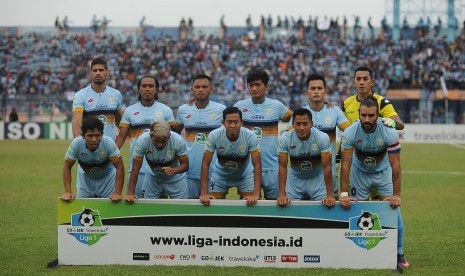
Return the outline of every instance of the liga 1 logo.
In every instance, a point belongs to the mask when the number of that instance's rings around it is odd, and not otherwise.
[[[68,234],[76,238],[76,240],[86,245],[90,246],[96,243],[104,236],[108,234],[108,227],[104,227],[102,224],[99,212],[98,210],[91,210],[93,209],[83,207],[83,211],[80,213],[75,213],[71,215],[71,226],[67,230]]]
[[[373,213],[366,211],[362,211],[362,215],[349,218],[349,231],[345,232],[346,238],[353,241],[356,245],[364,249],[369,250],[377,246],[382,240],[387,238],[387,231],[382,229],[379,217],[377,213]]]

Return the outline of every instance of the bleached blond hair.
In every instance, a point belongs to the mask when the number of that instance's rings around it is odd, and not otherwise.
[[[168,139],[170,136],[170,126],[168,122],[164,121],[156,121],[152,123],[150,129],[150,134],[152,137],[156,137],[164,139]]]

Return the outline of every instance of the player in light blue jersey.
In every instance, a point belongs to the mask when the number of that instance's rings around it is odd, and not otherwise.
[[[330,139],[332,155],[331,160],[334,196],[337,200],[339,189],[339,183],[336,168],[336,127],[343,131],[350,125],[349,121],[339,107],[334,106],[330,107],[327,107],[324,100],[327,93],[326,82],[323,76],[319,74],[312,74],[307,79],[307,96],[310,103],[303,107],[310,110],[312,114],[313,127],[315,127],[328,135]]]
[[[121,196],[124,180],[124,167],[119,150],[113,140],[107,136],[103,136],[104,125],[100,120],[94,117],[84,119],[81,129],[83,135],[74,139],[66,152],[63,170],[63,179],[65,191],[61,197],[64,200],[68,201],[72,200],[76,196],[72,193],[71,184],[71,169],[77,160],[83,171],[78,171],[77,190],[77,198],[104,198],[108,197],[114,201],[121,200]]]
[[[157,79],[150,75],[146,75],[139,79],[137,86],[139,93],[139,102],[136,103],[126,108],[124,112],[119,126],[120,130],[117,138],[116,139],[116,144],[120,149],[125,142],[127,137],[130,136],[130,147],[129,176],[130,177],[136,140],[146,131],[150,130],[150,125],[155,121],[168,121],[173,129],[175,125],[175,120],[171,108],[157,101],[158,97],[159,83]],[[147,162],[144,158],[142,167],[139,173],[138,180],[136,187],[136,195],[140,197],[142,192],[142,187],[146,172]]]
[[[213,90],[212,82],[210,77],[203,74],[193,77],[191,89],[194,97],[194,101],[193,105],[185,104],[179,107],[176,120],[178,125],[178,133],[185,129],[185,139],[187,143],[187,151],[189,159],[189,169],[187,173],[187,183],[189,191],[189,198],[199,198],[200,192],[200,176],[202,160],[205,149],[205,145],[208,136],[211,131],[221,126],[222,122],[222,113],[226,106],[210,100],[210,94]]]
[[[210,206],[210,199],[215,198],[224,199],[230,187],[237,187],[239,195],[246,200],[248,205],[254,205],[260,197],[261,184],[261,165],[260,150],[257,138],[253,132],[247,129],[242,127],[242,115],[240,110],[235,107],[227,107],[223,112],[223,126],[210,132],[206,145],[202,161],[200,201],[206,206]],[[217,159],[214,165],[210,178],[208,177],[210,165],[215,151],[217,154]]]
[[[406,268],[410,265],[405,259],[403,252],[403,244],[404,228],[399,206],[401,205],[401,185],[400,144],[397,132],[394,128],[384,126],[383,121],[378,118],[379,111],[379,107],[376,99],[369,97],[361,103],[359,114],[359,121],[355,122],[345,130],[341,147],[342,151],[341,174],[341,192],[340,205],[346,209],[350,208],[351,200],[368,200],[372,188],[376,188],[382,199],[389,200],[392,208],[398,208],[399,213],[398,230],[398,266],[402,268]],[[348,188],[349,180],[349,173],[352,187],[349,194]]]
[[[119,123],[121,119],[122,109],[122,96],[120,91],[106,85],[106,80],[109,74],[109,72],[106,61],[100,58],[96,58],[91,61],[90,70],[91,84],[77,92],[74,97],[73,104],[72,127],[74,137],[79,137],[81,134],[81,126],[83,118],[91,116],[99,118],[104,124],[104,135],[110,137],[115,141],[117,130],[116,132],[116,127]]]
[[[305,198],[317,201],[321,200],[328,207],[334,206],[335,200],[333,196],[331,162],[332,151],[328,135],[313,127],[312,118],[312,114],[308,109],[300,108],[293,112],[293,129],[282,134],[279,140],[278,150],[279,162],[279,195],[277,199],[278,205],[283,207],[290,203],[290,200],[301,200]],[[288,159],[290,159],[291,164],[288,174]]]
[[[189,162],[186,151],[186,145],[182,137],[178,134],[170,130],[170,126],[168,122],[162,121],[155,121],[150,128],[150,132],[143,133],[137,140],[133,156],[133,166],[130,178],[128,192],[125,199],[128,202],[134,202],[138,197],[135,192],[137,181],[144,156],[147,161],[147,173],[144,180],[141,198],[162,198],[162,196],[167,195],[171,198],[176,199],[184,199],[188,197],[185,173],[188,170]]]
[[[243,122],[245,127],[255,132],[260,144],[262,164],[262,183],[265,199],[276,199],[279,193],[278,176],[278,158],[277,154],[278,136],[278,127],[279,121],[288,122],[292,116],[292,112],[279,101],[265,97],[265,93],[268,87],[269,77],[266,71],[259,69],[252,69],[247,76],[247,83],[248,91],[251,97],[237,102],[234,106],[238,108],[242,111]]]

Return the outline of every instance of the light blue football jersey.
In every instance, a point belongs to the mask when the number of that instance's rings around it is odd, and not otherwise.
[[[180,174],[176,174],[169,176],[164,173],[161,168],[166,166],[175,167],[179,166],[179,159],[183,159],[187,158],[186,146],[185,142],[181,136],[171,130],[171,135],[167,144],[163,150],[159,151],[157,149],[153,144],[150,134],[147,132],[141,135],[137,140],[134,152],[134,158],[142,159],[144,155],[148,163],[146,169],[147,173],[158,178],[156,179],[165,183],[174,183],[181,180],[185,175],[185,173]]]
[[[285,154],[289,156],[291,165],[289,173],[298,177],[299,178],[313,178],[320,174],[323,174],[323,169],[321,161],[321,156],[328,156],[332,154],[332,150],[330,144],[330,140],[327,134],[320,131],[312,126],[310,136],[307,140],[303,141],[297,137],[295,130],[285,132],[280,136],[278,150],[278,154]]]
[[[278,127],[279,121],[289,121],[292,116],[292,112],[279,101],[277,100],[266,98],[264,102],[260,104],[254,104],[250,98],[237,102],[234,106],[240,109],[242,113],[243,126],[253,131],[256,135],[261,149],[262,171],[278,170],[277,146],[278,142]]]
[[[84,173],[91,178],[102,178],[109,174],[109,172],[115,169],[111,161],[112,160],[120,157],[120,152],[114,141],[110,137],[102,136],[102,139],[98,148],[93,153],[86,148],[86,142],[84,138],[80,137],[74,138],[65,155],[65,159],[77,161]]]
[[[209,132],[222,126],[222,115],[223,111],[226,107],[223,105],[210,100],[205,109],[198,109],[195,104],[191,105],[185,104],[179,107],[177,114],[176,120],[178,124],[183,124],[185,129],[185,138],[187,145],[187,152],[189,159],[189,169],[187,173],[187,177],[193,179],[200,179],[200,175],[203,155],[205,150],[205,146]]]
[[[395,129],[384,126],[383,122],[378,118],[375,131],[371,133],[364,132],[360,121],[355,122],[345,130],[342,140],[341,150],[354,149],[352,165],[359,169],[360,171],[368,173],[375,173],[383,171],[390,166],[387,154],[388,152],[395,153],[400,151],[400,144],[397,131]]]
[[[107,85],[104,92],[100,93],[95,92],[89,84],[88,86],[78,91],[74,97],[72,111],[83,112],[83,119],[89,116],[94,116],[100,119],[104,124],[104,135],[111,137],[114,141],[116,138],[116,115],[122,106],[122,97],[121,92]]]
[[[248,176],[253,175],[253,168],[249,156],[252,154],[259,154],[260,152],[259,144],[255,134],[251,131],[241,126],[240,134],[236,141],[230,141],[226,135],[226,130],[224,126],[219,128],[214,130],[209,134],[205,148],[205,151],[212,154],[216,152],[217,156],[217,160],[213,165],[212,175],[216,178],[225,178],[231,180],[238,180]]]

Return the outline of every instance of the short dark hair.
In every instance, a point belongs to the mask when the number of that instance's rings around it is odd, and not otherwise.
[[[242,113],[237,107],[231,106],[233,107],[228,107],[223,110],[223,121],[225,120],[227,115],[232,114],[239,114],[240,119],[242,120]]]
[[[293,113],[292,120],[294,121],[296,116],[298,115],[300,116],[307,115],[309,118],[311,122],[312,120],[312,115],[311,111],[305,108],[301,107],[302,108],[299,108],[293,111]]]
[[[84,119],[81,126],[81,131],[83,135],[87,132],[87,131],[96,129],[103,134],[104,129],[104,125],[102,121],[96,117],[90,116],[85,118]]]
[[[192,80],[192,83],[196,82],[195,81],[195,80],[200,79],[207,79],[210,83],[211,84],[212,84],[212,80],[208,75],[204,74],[200,74],[196,75]]]
[[[354,73],[354,79],[356,74],[359,71],[365,71],[369,72],[370,78],[373,79],[373,73],[371,69],[369,67],[365,66],[361,66],[357,68]]]
[[[107,62],[102,58],[96,57],[98,58],[94,58],[91,62],[90,68],[92,71],[93,66],[99,64],[103,65],[106,70],[108,70]]]
[[[247,79],[247,83],[250,83],[257,80],[261,80],[267,86],[270,78],[268,74],[265,70],[257,68],[254,68],[248,72],[246,79]]]
[[[368,107],[376,107],[376,113],[379,114],[379,106],[377,100],[377,99],[372,96],[371,96],[361,102],[360,107],[363,106],[370,108]],[[359,108],[359,112],[360,114],[360,110]]]
[[[139,92],[139,90],[141,85],[141,81],[145,78],[150,78],[154,79],[155,83],[155,85],[157,92],[158,92],[159,88],[159,82],[154,76],[150,75],[145,75],[139,79],[137,83],[137,88]],[[158,93],[155,95],[155,100],[158,100]],[[139,93],[138,99],[140,102],[141,98],[140,94]]]
[[[308,76],[307,81],[307,88],[308,86],[310,81],[319,80],[323,81],[324,87],[325,89],[326,87],[326,82],[324,77],[320,74],[310,74],[312,75]]]

